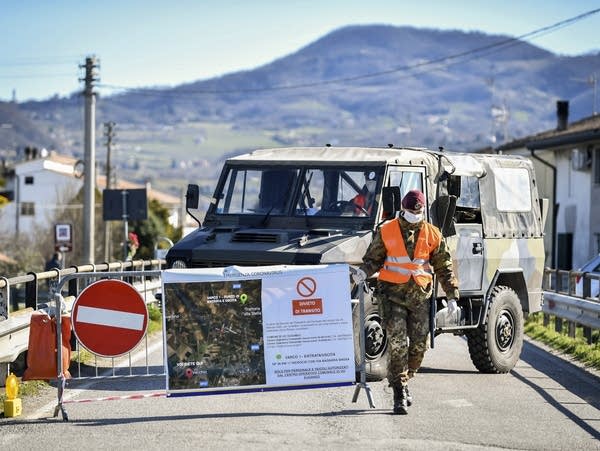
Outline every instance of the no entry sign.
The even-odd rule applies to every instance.
[[[82,291],[73,305],[72,314],[72,322],[74,332],[81,345],[93,353],[106,357],[114,357],[127,353],[137,346],[146,333],[148,318],[146,306],[143,298],[130,284],[117,280],[101,280],[92,284]]]

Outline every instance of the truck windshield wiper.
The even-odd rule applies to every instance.
[[[271,206],[265,215],[260,222],[260,225],[263,227],[267,226],[272,212],[276,207],[280,210],[280,213],[283,212],[285,207],[286,207],[287,203],[283,204],[282,203],[288,196],[290,190],[293,185],[289,184],[287,190],[279,195],[273,202]]]
[[[263,218],[260,223],[260,224],[262,227],[266,227],[268,224],[270,217],[271,213],[275,207],[275,205],[273,205],[268,211]]]

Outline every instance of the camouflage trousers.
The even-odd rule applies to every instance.
[[[384,294],[380,298],[380,313],[382,317],[382,323],[387,333],[388,344],[389,348],[388,355],[388,381],[391,386],[407,385],[408,381],[419,369],[427,349],[427,338],[429,331],[429,300],[419,300],[412,302],[397,299],[393,301]]]

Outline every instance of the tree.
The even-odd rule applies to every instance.
[[[170,239],[175,242],[182,238],[182,227],[173,227],[169,222],[169,210],[157,200],[153,199],[148,202],[148,220],[132,221],[129,224],[129,231],[135,232],[138,237],[140,245],[134,258],[139,259],[150,259],[154,258],[154,247],[160,237],[165,237]]]

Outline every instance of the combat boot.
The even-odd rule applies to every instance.
[[[405,390],[403,386],[393,386],[394,396],[394,400],[393,413],[396,414],[404,415],[408,414],[407,406],[408,408],[407,400],[405,394]]]
[[[407,406],[409,406],[409,407],[413,404],[413,400],[412,396],[409,391],[408,385],[404,385],[403,387],[405,396],[407,402]]]

